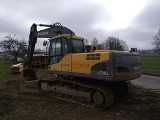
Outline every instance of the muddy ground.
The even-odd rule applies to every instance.
[[[149,120],[158,120],[160,117],[160,92],[158,91],[151,91],[141,88],[137,86],[132,86],[131,91],[125,97],[121,98],[116,98],[116,99],[115,103],[106,110],[104,111],[99,111],[94,108],[87,108],[87,107],[71,103],[70,103],[60,100],[54,98],[46,95],[43,95],[37,91],[36,86],[35,84],[29,84],[27,85],[21,81],[17,80],[13,80],[15,81],[11,81],[7,82],[5,87],[0,89],[0,120],[134,120],[138,119]]]

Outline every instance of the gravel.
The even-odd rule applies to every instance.
[[[160,90],[160,77],[158,76],[144,75],[144,74],[139,78],[131,81],[132,84],[140,86],[146,89],[153,90]]]

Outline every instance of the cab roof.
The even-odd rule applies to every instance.
[[[60,34],[62,35],[58,35],[49,39],[49,40],[53,40],[58,38],[62,38],[62,37],[75,39],[82,40],[84,40],[84,38],[79,36],[68,34]]]

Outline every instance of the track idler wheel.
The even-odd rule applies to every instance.
[[[96,90],[94,94],[93,95],[93,101],[95,105],[95,107],[99,110],[104,110],[112,104],[113,104],[114,100],[114,95],[112,91],[113,90],[107,89],[109,90]]]
[[[93,100],[96,106],[96,108],[101,109],[99,110],[104,110],[106,105],[105,106],[106,101],[104,95],[101,91],[97,90],[94,94],[93,96]]]

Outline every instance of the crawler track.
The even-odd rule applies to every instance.
[[[60,78],[53,81],[47,80],[40,80],[38,84],[38,87],[41,92],[44,92],[48,94],[53,97],[66,101],[71,103],[75,103],[88,107],[95,107],[99,110],[103,110],[105,109],[114,103],[114,94],[111,88],[108,88],[110,87],[99,84],[95,84],[94,82],[90,82],[82,80],[80,81],[79,79],[75,80],[71,79],[64,79]]]

